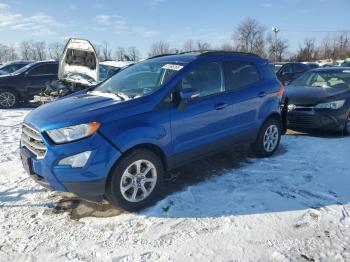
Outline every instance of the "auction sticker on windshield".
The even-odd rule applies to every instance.
[[[165,69],[177,71],[181,70],[183,67],[183,66],[175,64],[167,64],[165,65],[161,68]]]

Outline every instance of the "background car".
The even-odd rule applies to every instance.
[[[277,73],[276,72],[277,77],[283,85],[287,85],[295,79],[297,78],[305,72],[315,68],[319,66],[316,64],[312,64],[297,62],[290,62],[292,63],[287,63],[283,65]]]
[[[329,67],[331,68],[322,68],[309,71],[305,73],[297,79],[292,82],[286,89],[285,95],[289,101],[288,126],[290,129],[301,130],[324,129],[322,130],[341,131],[348,136],[350,133],[350,68]]]
[[[13,62],[9,62],[0,66],[0,75],[6,75],[12,73],[29,64],[34,62],[36,61],[11,61]]]
[[[101,82],[111,77],[120,71],[121,69],[132,65],[136,63],[132,61],[105,61],[99,63],[99,81]]]
[[[0,107],[5,108],[10,108],[14,107],[21,101],[26,102],[30,100],[44,88],[46,83],[52,80],[57,79],[58,69],[58,62],[54,61],[42,61],[40,62],[31,63],[9,75],[1,76],[0,79]]]
[[[343,62],[341,66],[344,67],[350,67],[350,61],[347,61]]]

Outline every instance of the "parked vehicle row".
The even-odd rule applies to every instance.
[[[60,99],[39,107],[28,114],[24,121],[20,150],[23,165],[32,178],[42,185],[60,191],[69,191],[89,200],[98,201],[106,198],[113,204],[128,210],[136,210],[146,206],[160,195],[165,171],[170,170],[196,159],[243,144],[251,144],[254,152],[261,157],[271,156],[278,148],[283,130],[283,114],[281,106],[284,89],[270,68],[268,61],[252,54],[229,52],[205,52],[155,57],[139,63],[125,69],[97,86]]]
[[[35,102],[46,103],[69,94],[94,86],[119,72],[123,67],[132,65],[134,62],[119,62],[111,61],[99,63],[94,47],[88,40],[71,38],[67,43],[61,57],[60,61],[42,61],[38,62],[30,61],[16,61],[3,65],[4,74],[0,76],[0,108],[11,108],[16,106],[20,102],[27,102],[34,99]]]
[[[45,187],[60,191],[69,191],[91,201],[106,199],[116,206],[129,210],[136,210],[147,206],[160,195],[165,172],[199,158],[243,144],[250,144],[257,157],[270,157],[278,148],[281,136],[288,127],[297,130],[321,129],[341,131],[345,135],[350,135],[350,68],[344,67],[315,68],[318,64],[308,63],[286,63],[275,73],[268,61],[254,54],[222,51],[200,52],[158,56],[133,65],[129,63],[119,67],[115,63],[109,62],[99,65],[95,50],[88,40],[70,39],[59,62],[52,61],[31,63],[9,75],[0,77],[0,105],[6,107],[31,98],[41,90],[39,101],[49,102],[28,114],[23,123],[20,149],[23,166],[32,178]],[[282,83],[289,84],[285,92]]]

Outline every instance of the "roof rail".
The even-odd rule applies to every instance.
[[[247,52],[233,51],[217,50],[207,50],[203,52],[201,52],[200,56],[210,55],[215,54],[227,54],[238,55],[242,55],[253,56],[260,57],[260,56],[254,53]]]
[[[260,57],[260,56],[254,53],[246,52],[233,51],[215,50],[194,50],[190,51],[186,51],[177,53],[170,53],[158,55],[147,58],[147,60],[150,59],[166,56],[176,55],[193,54],[198,54],[198,56],[212,55],[215,54],[223,54],[242,55],[251,56]]]
[[[179,53],[165,53],[167,54],[162,54],[149,57],[145,60],[147,60],[160,57],[167,56],[176,55]]]

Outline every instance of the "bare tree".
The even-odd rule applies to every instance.
[[[109,47],[108,43],[106,42],[104,42],[101,48],[102,49],[101,53],[102,51],[102,60],[105,61],[112,60],[112,51]]]
[[[140,59],[140,53],[138,49],[134,46],[132,46],[128,48],[128,53],[129,61],[139,61]]]
[[[240,24],[236,30],[233,35],[235,46],[238,51],[255,53],[260,55],[264,55],[265,43],[264,38],[264,34],[266,30],[264,26],[260,25],[256,19],[248,18]]]
[[[205,51],[210,49],[211,47],[211,46],[208,42],[200,41],[202,40],[197,40],[196,43],[196,49],[199,51]]]
[[[46,59],[47,57],[46,47],[46,43],[42,41],[38,42],[36,42],[32,43],[33,55],[33,59],[36,60],[42,61]]]
[[[286,54],[289,46],[288,44],[288,40],[286,39],[279,38],[275,38],[272,34],[268,34],[267,38],[268,48],[268,56],[270,60],[274,60],[276,55],[277,55],[277,61],[282,61]]]
[[[235,51],[235,50],[234,46],[228,43],[224,43],[217,49],[225,51]]]
[[[296,55],[296,59],[299,61],[312,61],[317,59],[318,58],[317,55],[318,54],[317,49],[315,45],[315,41],[316,40],[307,38],[306,40],[305,38],[303,45],[301,45],[300,44],[299,49]]]
[[[172,52],[172,51],[170,47],[169,43],[168,43],[164,41],[160,41],[153,43],[150,48],[150,50],[148,54],[150,57],[164,54],[168,54]]]
[[[18,59],[18,55],[15,48],[13,46],[4,44],[0,44],[0,62],[2,63],[15,60]]]
[[[126,51],[124,47],[118,47],[115,53],[116,59],[118,61],[125,61],[126,59]]]
[[[64,44],[60,42],[54,42],[50,44],[48,48],[48,55],[50,59],[52,59],[59,60],[63,52],[64,46]]]
[[[195,49],[195,42],[191,39],[190,39],[186,41],[183,45],[182,51],[185,52],[190,52],[195,51],[196,47]]]
[[[33,56],[33,52],[31,43],[27,41],[22,41],[19,48],[21,56],[23,60],[31,60]]]

